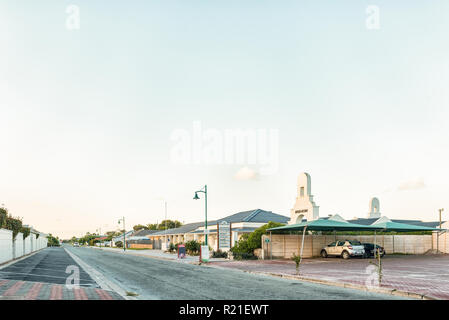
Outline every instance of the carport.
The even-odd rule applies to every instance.
[[[374,231],[374,244],[377,245],[376,237],[378,232],[402,232],[425,231],[435,231],[439,229],[393,222],[385,217],[381,218],[371,225],[365,225],[350,223],[341,218],[341,219],[331,217],[327,219],[323,219],[323,218],[311,221],[304,221],[298,224],[294,224],[273,228],[267,229],[270,233],[270,240],[272,231],[302,231],[302,243],[300,253],[300,259],[302,261],[304,244],[304,238],[307,230],[314,231],[333,231],[335,235],[337,231]]]
[[[346,221],[336,220],[330,218],[328,219],[319,219],[311,221],[304,221],[298,224],[294,224],[278,227],[267,229],[270,233],[270,240],[272,231],[302,231],[302,242],[300,254],[300,259],[302,260],[304,244],[304,240],[305,234],[307,230],[312,231],[333,231],[335,235],[336,231],[371,231],[382,230],[382,226],[375,226],[369,225],[369,226],[350,223]]]

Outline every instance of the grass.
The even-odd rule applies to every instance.
[[[138,296],[138,294],[133,292],[126,291],[126,296],[134,296],[132,297],[137,296]]]

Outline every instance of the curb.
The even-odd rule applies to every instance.
[[[395,289],[381,288],[375,288],[371,289],[361,285],[354,284],[327,280],[308,278],[304,277],[285,274],[281,274],[268,272],[262,272],[252,271],[230,268],[208,265],[212,267],[219,269],[234,270],[251,274],[269,276],[287,279],[292,280],[301,281],[320,284],[340,287],[359,290],[369,292],[378,293],[396,296],[400,296],[414,299],[423,300],[437,300],[437,299],[424,295]]]

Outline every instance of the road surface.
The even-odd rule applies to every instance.
[[[97,282],[93,280],[79,264],[62,248],[46,248],[31,255],[6,266],[0,267],[0,300],[121,300],[124,298],[115,292],[108,290],[102,290]]]
[[[250,274],[234,270],[224,270],[211,267],[187,264],[139,256],[126,255],[109,251],[90,248],[65,246],[66,249],[126,291],[137,294],[139,299],[183,299],[188,300],[221,299],[226,300],[230,299],[243,300],[280,299],[286,300],[317,299],[321,300],[328,299],[398,299],[399,297],[337,287],[277,278],[268,276]]]

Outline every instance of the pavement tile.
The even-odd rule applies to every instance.
[[[383,269],[382,288],[393,289],[414,293],[437,299],[449,299],[449,267],[449,255],[438,255],[434,256],[422,255],[415,255],[411,256],[388,256],[383,259]],[[313,280],[324,280],[328,281],[360,285],[365,286],[367,279],[370,274],[369,269],[371,259],[354,259],[346,260],[330,258],[326,259],[304,259],[300,269],[302,277]],[[291,275],[296,275],[296,270],[293,261],[287,260],[259,260],[257,261],[245,261],[213,262],[209,265],[254,272],[258,272]]]

